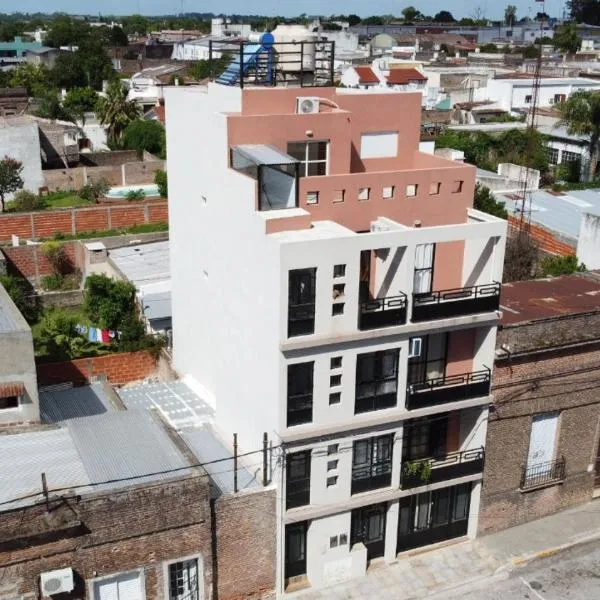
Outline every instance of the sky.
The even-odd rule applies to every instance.
[[[14,2],[7,0],[0,0],[0,11],[40,12],[57,11],[79,14],[130,14],[138,12],[148,15],[179,13],[183,8],[183,12],[205,12],[294,16],[302,13],[313,14],[344,14],[353,13],[362,16],[382,14],[391,14],[400,15],[402,8],[412,5],[425,14],[433,15],[440,10],[449,10],[455,18],[473,17],[479,9],[480,13],[487,18],[496,19],[502,18],[505,6],[509,4],[517,5],[519,18],[524,16],[533,15],[542,8],[542,4],[529,0],[505,0],[505,2],[495,2],[491,0],[418,0],[402,2],[395,0],[263,0],[259,2],[251,2],[244,0],[54,0],[50,3],[46,0],[21,0]],[[546,0],[546,10],[552,17],[561,17],[563,9],[564,0]]]

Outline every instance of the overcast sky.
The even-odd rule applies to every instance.
[[[502,17],[505,6],[510,3],[517,5],[519,17],[535,14],[543,4],[527,0],[515,0],[504,2],[489,0],[420,0],[404,2],[389,0],[266,0],[260,2],[250,2],[246,0],[54,0],[20,0],[14,3],[3,0],[0,3],[0,11],[40,12],[59,11],[90,14],[129,14],[139,12],[149,15],[179,13],[183,5],[183,12],[201,12],[278,15],[293,16],[303,13],[312,14],[353,13],[363,16],[375,14],[399,14],[404,7],[412,5],[425,14],[433,15],[440,10],[450,10],[456,18],[474,16],[478,8],[489,19],[497,19]],[[561,17],[564,3],[560,0],[546,0],[546,11],[552,16]]]

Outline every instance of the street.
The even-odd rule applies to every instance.
[[[467,597],[471,600],[592,600],[600,598],[600,542],[595,542],[564,551],[548,558],[538,560],[523,568],[515,568],[504,580],[493,577],[478,584],[475,589],[467,591],[463,588],[453,593],[435,594],[432,598],[443,598],[449,600]]]

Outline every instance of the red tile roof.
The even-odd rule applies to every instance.
[[[403,69],[403,68],[390,69],[390,74],[386,77],[389,84],[407,84],[411,82],[418,82],[427,81],[427,78],[414,68]]]
[[[374,84],[379,83],[379,79],[373,71],[371,67],[365,66],[356,66],[355,70],[359,77],[359,82],[362,84]]]
[[[6,398],[14,396],[19,396],[25,394],[25,385],[21,382],[5,382],[0,385],[0,398]]]

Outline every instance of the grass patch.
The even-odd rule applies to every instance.
[[[574,190],[600,189],[600,181],[584,182],[572,182],[560,181],[562,182],[557,182],[550,186],[550,190],[557,192]]]
[[[60,191],[56,192],[53,192],[42,198],[46,209],[50,209],[65,208],[90,205],[89,201],[81,197],[75,191]]]
[[[81,232],[75,235],[58,233],[51,239],[59,241],[67,241],[93,238],[112,237],[122,235],[162,232],[169,231],[168,223],[164,222],[160,222],[158,223],[146,224],[138,225],[123,229],[103,230],[101,231],[93,230],[85,232]]]

